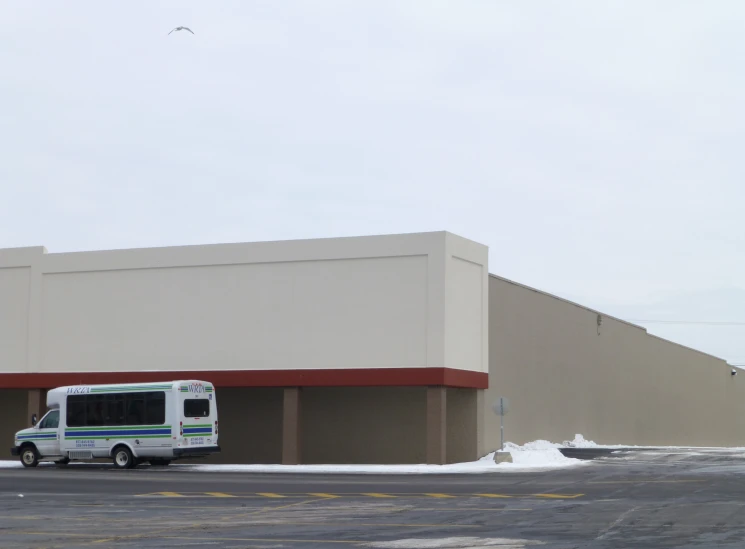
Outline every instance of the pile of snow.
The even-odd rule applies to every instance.
[[[499,464],[499,467],[515,469],[532,469],[541,468],[545,469],[556,468],[579,465],[583,462],[579,460],[565,457],[558,449],[562,446],[545,440],[537,440],[520,446],[512,443],[505,443],[505,450],[510,452],[514,463],[507,463]]]
[[[18,461],[0,460],[0,469],[11,468],[21,468],[24,466]]]
[[[583,435],[577,433],[572,441],[565,441],[563,444],[564,447],[575,448],[597,448],[600,446],[592,441],[586,440]]]

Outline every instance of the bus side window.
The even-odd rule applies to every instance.
[[[149,392],[145,393],[146,403],[146,420],[148,425],[161,425],[165,423],[165,392]]]
[[[86,425],[86,395],[71,395],[67,397],[67,426],[72,427],[82,427]]]
[[[85,395],[87,407],[87,416],[86,425],[91,426],[100,426],[104,425],[104,395]]]
[[[59,424],[59,411],[52,411],[47,415],[39,425],[39,429],[45,429],[58,428]]]
[[[139,394],[127,395],[127,419],[126,424],[131,425],[141,425],[145,423],[144,406],[144,402],[143,395]]]
[[[124,394],[110,394],[105,396],[105,400],[106,404],[105,409],[104,425],[125,425],[125,398]]]

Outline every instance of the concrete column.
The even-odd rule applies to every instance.
[[[37,420],[41,419],[47,409],[46,404],[46,395],[47,391],[43,389],[29,389],[27,399],[27,413],[25,419],[26,426],[31,426],[31,418],[33,414],[37,414]]]
[[[427,408],[426,412],[427,422],[427,434],[426,439],[427,449],[426,455],[428,464],[446,464],[447,418],[447,392],[445,387],[427,387]]]
[[[301,389],[297,387],[284,388],[283,407],[283,430],[282,463],[286,465],[301,464]]]
[[[486,408],[486,391],[482,389],[476,389],[476,459],[483,457],[487,453],[485,449],[486,441],[485,431],[486,429],[485,414],[492,412]]]

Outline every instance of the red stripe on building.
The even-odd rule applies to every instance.
[[[249,370],[138,372],[124,372],[8,373],[0,374],[0,389],[36,389],[75,385],[163,382],[181,379],[199,379],[213,383],[217,387],[309,387],[438,386],[484,389],[488,387],[488,373],[442,368],[392,368],[388,369],[293,370]]]

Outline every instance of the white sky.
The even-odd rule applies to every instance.
[[[267,0],[226,2],[3,2],[0,23],[0,247],[44,245],[52,252],[95,249],[448,230],[490,246],[490,271],[628,317],[745,321],[745,191],[742,153],[745,85],[745,3],[734,1],[565,1],[314,1]],[[732,360],[745,362],[745,328],[688,327],[654,328],[656,332]],[[167,32],[176,25],[188,25],[196,34]]]

